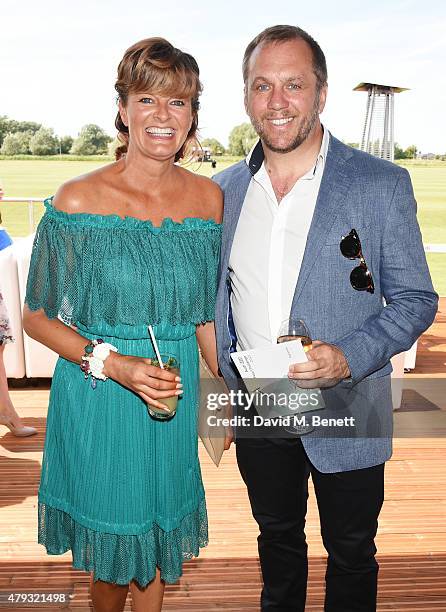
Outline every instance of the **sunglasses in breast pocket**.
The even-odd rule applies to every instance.
[[[358,291],[366,291],[372,294],[374,293],[374,285],[372,275],[366,264],[362,251],[361,243],[357,231],[353,228],[349,234],[341,239],[340,245],[340,249],[343,256],[351,260],[359,259],[359,265],[352,270],[350,276],[350,282],[353,288]]]

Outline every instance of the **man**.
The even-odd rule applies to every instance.
[[[370,434],[370,422],[391,423],[390,357],[409,348],[434,319],[438,300],[431,283],[416,217],[416,204],[407,170],[344,145],[321,126],[319,118],[327,96],[327,72],[324,54],[317,43],[303,30],[290,26],[274,26],[259,34],[247,47],[243,62],[246,110],[260,139],[246,159],[216,176],[225,194],[225,205],[221,271],[216,313],[217,336],[220,370],[231,387],[236,376],[230,360],[230,350],[245,350],[275,344],[281,322],[292,315],[305,319],[314,341],[306,363],[292,365],[288,374],[302,386],[333,387],[326,392],[342,390],[352,399],[347,409],[361,424],[363,435],[280,437],[236,436],[237,460],[260,531],[258,546],[264,584],[261,601],[261,610],[305,610],[307,574],[307,549],[304,532],[308,479],[311,473],[316,493],[323,541],[328,554],[325,607],[326,612],[368,612],[376,609],[377,572],[374,539],[383,498],[384,464],[391,454],[391,436]]]

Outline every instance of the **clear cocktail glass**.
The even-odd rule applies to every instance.
[[[169,420],[175,416],[177,408],[179,396],[175,394],[175,388],[172,392],[172,396],[159,399],[159,402],[166,406],[168,408],[168,412],[166,411],[147,404],[149,415],[156,420]],[[171,354],[161,354],[161,360],[165,370],[173,373],[177,376],[180,376],[180,366],[178,358]],[[161,367],[157,357],[151,359],[151,364],[157,367]]]

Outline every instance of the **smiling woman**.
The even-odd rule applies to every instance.
[[[179,161],[185,154],[188,147],[194,145],[198,124],[199,97],[202,89],[199,77],[199,69],[194,57],[178,50],[161,38],[153,38],[138,42],[127,50],[118,68],[118,78],[114,87],[119,95],[119,110],[115,122],[119,139],[124,143],[117,151],[118,157],[127,151],[130,132],[136,137],[138,122],[144,131],[153,138],[160,138],[171,140],[173,145],[180,143],[180,147],[175,150],[175,161]],[[165,126],[167,110],[163,106],[170,104],[174,124]]]
[[[91,594],[95,612],[121,612],[130,585],[135,612],[160,611],[165,582],[175,583],[182,572],[183,561],[197,554],[207,542],[207,513],[198,457],[197,417],[199,372],[197,342],[212,371],[217,373],[213,319],[221,232],[222,196],[218,185],[175,164],[195,137],[198,121],[199,71],[195,60],[163,39],[155,38],[139,42],[127,50],[118,68],[119,113],[116,122],[126,153],[122,159],[61,185],[55,196],[45,201],[46,211],[37,230],[30,266],[24,312],[24,326],[28,334],[60,354],[52,381],[39,499],[39,540],[51,555],[72,551],[74,567],[92,572]],[[181,364],[179,372],[155,365],[149,326],[154,330],[160,352]],[[173,416],[166,405],[178,400],[178,410]]]

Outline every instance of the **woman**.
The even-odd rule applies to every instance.
[[[141,41],[127,50],[118,68],[119,112],[115,124],[128,150],[121,160],[64,184],[53,199],[46,200],[46,211],[36,234],[29,274],[24,320],[27,333],[60,354],[52,383],[39,497],[39,540],[51,555],[72,550],[74,567],[92,571],[91,594],[96,612],[123,610],[129,583],[136,611],[161,610],[164,582],[174,583],[181,574],[183,559],[198,555],[199,547],[207,544],[207,518],[197,450],[198,359],[197,340],[213,372],[217,371],[213,321],[217,263],[220,249],[222,198],[220,191],[210,180],[193,174],[175,164],[195,137],[200,86],[198,66],[193,58],[159,37]],[[175,374],[151,365],[154,352],[147,328],[151,323],[161,352],[175,355],[180,361],[181,383]],[[162,411],[164,398],[182,394],[176,416],[168,420],[154,420],[148,413],[146,405]]]
[[[14,341],[4,299],[0,290],[0,424],[8,427],[13,435],[20,437],[26,437],[36,434],[37,430],[33,427],[25,426],[15,410],[10,397],[4,361],[4,351],[6,344]],[[12,240],[6,230],[2,226],[2,218],[0,213],[0,250],[12,244]],[[2,200],[4,193],[0,182],[0,200]]]

